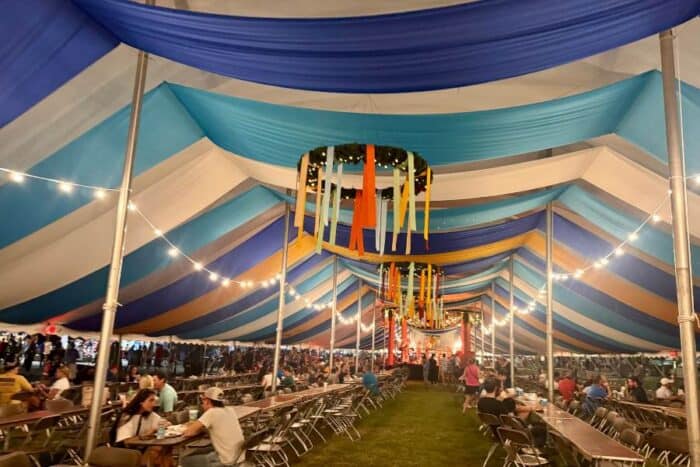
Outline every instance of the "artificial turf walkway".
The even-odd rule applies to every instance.
[[[326,445],[321,444],[293,464],[297,467],[336,466],[459,466],[474,467],[481,466],[489,448],[489,442],[477,430],[478,422],[473,409],[464,416],[461,411],[461,398],[451,390],[435,386],[427,388],[421,383],[409,382],[402,393],[394,400],[387,401],[382,408],[361,419],[357,426],[362,436],[361,440],[353,443],[346,437],[332,436]]]

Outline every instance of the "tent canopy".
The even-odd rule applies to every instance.
[[[554,284],[555,350],[575,353],[650,352],[679,348],[667,175],[667,157],[657,38],[647,36],[696,15],[698,2],[676,1],[662,20],[646,23],[636,36],[609,34],[617,40],[555,62],[493,75],[482,60],[484,79],[420,87],[410,76],[399,89],[345,89],[260,79],[186,60],[169,49],[181,39],[158,40],[133,28],[144,18],[167,20],[163,12],[123,1],[57,1],[43,2],[32,23],[17,21],[12,40],[55,44],[53,51],[36,46],[46,59],[28,66],[32,48],[22,58],[0,51],[0,64],[13,63],[1,95],[0,168],[109,189],[118,186],[126,140],[135,51],[120,42],[136,43],[152,51],[136,159],[133,200],[139,209],[130,213],[116,333],[199,340],[274,341],[284,227],[284,204],[291,201],[286,191],[296,189],[296,163],[311,148],[354,142],[394,145],[421,153],[435,172],[430,221],[430,249],[418,233],[411,240],[413,258],[443,265],[448,277],[443,284],[447,306],[480,303],[487,325],[508,315],[508,260],[514,259],[516,307],[537,303],[532,312],[515,315],[517,350],[540,353],[544,347],[545,313],[539,290],[544,283],[545,236],[543,210],[548,202],[554,203],[554,261],[556,273],[570,275],[597,262],[623,243],[624,255],[611,257],[609,265]],[[0,184],[0,322],[26,326],[49,322],[85,333],[99,329],[113,231],[116,194],[109,190],[104,200],[79,187],[67,195],[43,180]],[[302,232],[291,231],[287,282],[304,298],[286,297],[283,344],[328,344],[330,332],[330,309],[316,309],[331,300],[333,254],[339,256],[338,311],[343,318],[335,334],[340,346],[354,347],[356,313],[361,310],[363,347],[370,345],[379,262],[403,258],[406,239],[401,235],[397,250],[377,254],[373,231],[364,230],[366,255],[348,250],[352,205],[342,205],[336,243],[317,255],[313,238],[314,204],[309,203]],[[696,18],[679,27],[684,141],[688,174],[700,173],[700,163],[694,155],[700,150],[700,67],[697,41],[684,40],[700,33],[700,22]],[[385,17],[368,15],[396,12],[386,3],[340,2],[312,27],[382,21],[440,17],[446,11],[485,15],[484,2],[427,10],[416,0],[411,11]],[[226,22],[235,19],[201,13],[253,15],[262,10],[236,10],[208,0],[172,1],[179,19]],[[169,256],[170,245],[154,231],[154,226],[184,253],[233,284],[225,288],[182,256]],[[695,254],[700,237],[700,197],[689,191],[690,231]],[[593,2],[589,10],[571,0],[577,22],[611,2]],[[245,79],[313,90],[287,89],[226,78],[182,63]],[[640,9],[639,21],[661,4],[648,0]],[[390,186],[390,172],[378,170],[377,187]],[[619,9],[606,10],[612,20],[634,3],[620,1]],[[360,188],[362,174],[350,173],[344,182]],[[506,344],[504,328],[496,327],[498,346]],[[628,31],[636,22],[604,26]],[[466,47],[475,39],[454,32]],[[541,31],[558,28],[553,16]],[[513,78],[476,85],[460,86],[509,76]],[[7,20],[23,14],[21,5]],[[72,40],[57,41],[68,30]]]

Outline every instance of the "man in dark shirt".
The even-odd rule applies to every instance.
[[[633,377],[628,379],[628,393],[630,398],[636,402],[641,403],[649,403],[646,393],[638,377]]]
[[[486,394],[478,399],[477,408],[478,412],[491,414],[497,416],[508,413],[502,402],[496,398],[499,389],[499,384],[497,380],[493,378],[489,378],[483,383],[483,388]]]

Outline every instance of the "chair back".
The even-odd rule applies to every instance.
[[[59,399],[46,400],[45,405],[46,410],[53,412],[57,412],[59,413],[74,407],[73,401],[61,398],[57,398]]]
[[[56,426],[60,420],[61,417],[57,415],[53,415],[51,416],[43,417],[36,422],[31,428],[32,431],[37,432],[47,430],[52,428]]]
[[[504,414],[499,417],[503,425],[514,429],[521,430],[527,430],[527,425],[523,420],[516,416],[508,414]]]
[[[521,429],[517,429],[506,426],[498,426],[498,432],[501,438],[504,442],[508,441],[508,442],[515,447],[528,447],[532,446],[532,442],[531,438],[528,433]]]
[[[7,455],[0,456],[0,467],[32,467],[32,463],[29,457],[25,453],[21,452],[14,452]]]
[[[580,407],[580,401],[576,400],[572,400],[569,404],[568,408],[568,412],[574,415],[576,415]]]
[[[134,450],[101,446],[93,450],[88,460],[88,467],[140,467],[141,455],[140,451]]]
[[[636,449],[640,449],[644,444],[644,435],[638,432],[631,428],[625,428],[620,435],[619,441],[623,444],[629,447]]]
[[[564,465],[569,466],[581,466],[575,450],[569,441],[556,431],[551,430],[548,431],[548,435],[552,442],[557,453],[562,459],[564,461]]]

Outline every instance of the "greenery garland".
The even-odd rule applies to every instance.
[[[402,171],[402,190],[405,183],[406,175],[408,171],[408,158],[407,151],[403,149],[389,146],[375,146],[375,163],[378,168],[396,168]],[[334,146],[334,163],[352,164],[356,165],[365,162],[366,154],[366,144],[352,143]],[[315,192],[319,186],[318,174],[319,168],[325,166],[327,146],[322,146],[309,151],[309,160],[306,181],[307,188]],[[425,191],[427,183],[427,175],[428,163],[419,154],[414,152],[414,166],[415,174],[414,181],[415,195]],[[341,187],[341,199],[354,199],[358,189]],[[378,190],[382,199],[393,199],[393,186]],[[325,190],[325,181],[321,180],[320,183],[323,190]],[[298,163],[297,170],[301,170],[301,158]],[[331,189],[336,190],[336,185],[332,184]],[[431,171],[431,184],[433,177]]]

